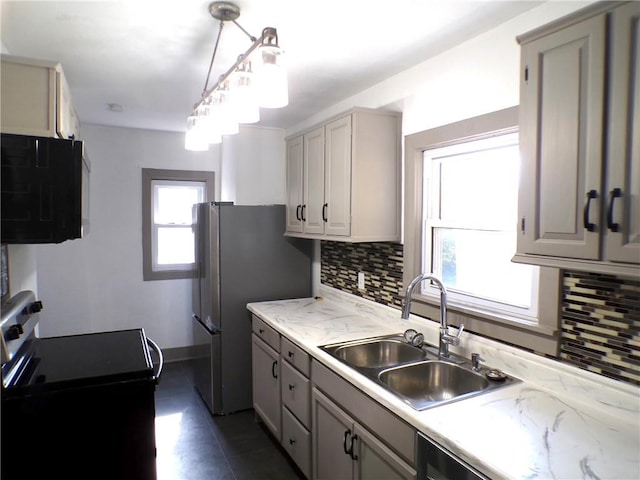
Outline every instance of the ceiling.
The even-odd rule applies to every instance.
[[[5,50],[14,55],[62,62],[81,123],[184,132],[186,119],[202,91],[219,25],[208,13],[209,0],[15,1],[1,0],[1,38]],[[252,35],[259,36],[265,26],[277,28],[280,45],[287,54],[290,104],[283,109],[261,110],[261,126],[287,128],[332,105],[395,74],[496,26],[542,3],[537,1],[368,0],[237,0],[241,13],[238,23]],[[252,43],[235,25],[226,22],[213,68],[213,80],[226,71]],[[122,105],[122,112],[109,111],[109,103]]]

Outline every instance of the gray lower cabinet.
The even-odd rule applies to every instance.
[[[416,430],[316,360],[311,362],[311,370],[312,394],[311,392],[312,471],[314,479],[417,479],[415,467],[415,448]]]
[[[281,387],[282,409],[282,436],[281,441],[282,445],[307,478],[311,478],[311,447],[310,382],[309,378],[310,362],[309,355],[282,335],[281,340]]]
[[[313,459],[313,478],[318,480],[349,479],[382,479],[386,480],[417,479],[416,471],[370,432],[315,387],[312,391],[313,431],[312,437]]]
[[[311,478],[311,434],[309,430],[303,426],[288,409],[283,407],[282,412],[282,446],[307,478]]]
[[[262,420],[302,472],[309,479],[358,479],[375,480],[416,479],[415,444],[416,430],[319,362],[311,358],[308,353],[254,315],[252,341],[253,403],[257,417]]]
[[[281,437],[281,410],[280,387],[280,372],[279,353],[261,339],[254,333],[252,336],[252,367],[253,389],[253,404],[256,414],[263,420],[265,424],[272,432],[279,441]]]

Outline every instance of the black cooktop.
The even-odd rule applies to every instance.
[[[127,330],[35,339],[30,346],[30,365],[20,377],[16,384],[8,387],[5,393],[18,394],[32,393],[67,388],[81,388],[97,385],[148,379],[153,376],[153,366],[145,334],[142,329]]]

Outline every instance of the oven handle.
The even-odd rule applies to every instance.
[[[154,377],[156,384],[159,383],[162,372],[164,365],[164,357],[162,352],[158,345],[153,341],[147,337],[147,343],[150,348],[155,351],[159,359],[158,370]]]

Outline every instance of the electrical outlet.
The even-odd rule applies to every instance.
[[[357,281],[358,290],[359,289],[364,290],[365,288],[365,276],[364,272],[358,272]]]

